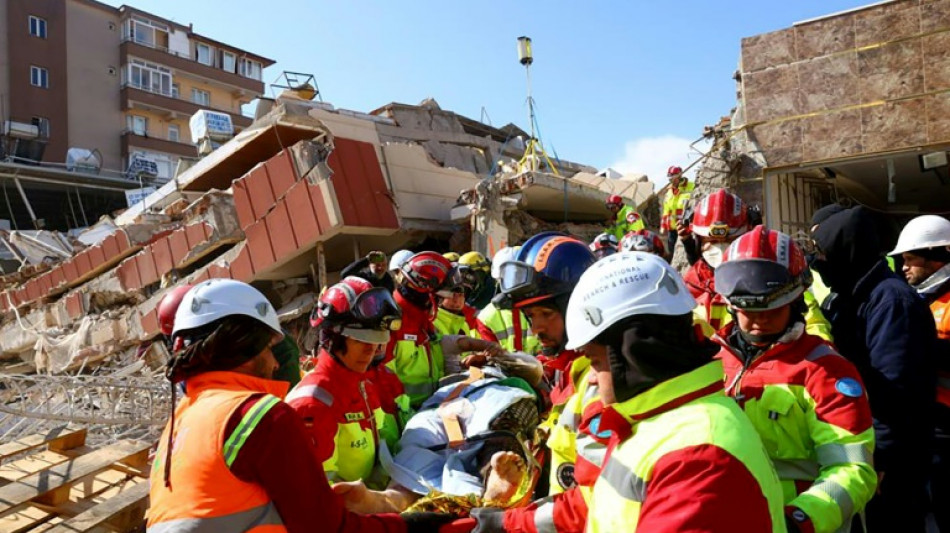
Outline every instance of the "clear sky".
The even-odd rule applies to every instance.
[[[275,81],[283,70],[314,73],[325,101],[344,108],[367,112],[392,101],[415,104],[431,96],[444,108],[475,119],[483,118],[498,127],[513,122],[528,130],[525,73],[517,58],[517,36],[526,35],[533,39],[535,62],[531,68],[533,91],[543,141],[549,154],[598,167],[645,173],[663,182],[667,165],[690,163],[688,144],[700,136],[703,126],[714,124],[735,105],[735,83],[731,78],[738,65],[741,38],[790,27],[795,22],[868,4],[860,0],[662,0],[477,2],[456,0],[429,1],[205,0],[132,0],[130,5],[183,24],[192,23],[197,32],[278,61],[263,73],[266,84]]]

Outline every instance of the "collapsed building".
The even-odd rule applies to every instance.
[[[718,187],[729,187],[749,202],[760,205],[766,225],[793,235],[809,231],[812,212],[835,201],[846,205],[863,204],[885,215],[884,246],[892,245],[903,222],[921,213],[950,213],[950,169],[947,150],[950,145],[950,64],[947,53],[950,33],[950,1],[898,0],[883,2],[794,24],[788,28],[742,39],[739,67],[735,73],[738,103],[732,113],[703,133],[714,144],[698,169],[696,198]]]
[[[307,315],[320,288],[335,280],[339,269],[373,249],[392,252],[401,248],[466,251],[475,248],[488,254],[546,228],[558,228],[591,237],[601,230],[606,213],[603,202],[607,194],[621,194],[630,202],[644,201],[653,191],[647,180],[611,179],[588,166],[558,159],[551,168],[523,165],[524,133],[513,126],[498,129],[442,109],[431,99],[418,106],[390,104],[370,113],[353,112],[301,97],[301,91],[289,91],[275,100],[262,100],[255,123],[113,219],[106,217],[71,241],[51,232],[12,232],[5,242],[23,266],[2,278],[0,341],[0,435],[9,436],[66,420],[111,428],[105,438],[114,438],[117,430],[152,435],[163,423],[170,399],[159,368],[168,355],[160,341],[156,306],[171,286],[224,277],[252,283],[269,296],[290,331],[302,337]]]

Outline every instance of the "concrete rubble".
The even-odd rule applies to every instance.
[[[27,400],[13,393],[13,376],[81,372],[97,379],[118,375],[158,395],[165,385],[158,370],[166,355],[160,342],[156,307],[169,288],[224,276],[255,284],[272,299],[286,325],[299,337],[316,294],[348,263],[369,251],[418,247],[492,252],[540,231],[557,228],[588,239],[600,232],[607,214],[602,204],[607,194],[618,194],[639,208],[649,227],[658,227],[660,192],[643,175],[614,178],[585,165],[557,159],[550,173],[519,167],[527,134],[511,124],[499,129],[440,108],[431,98],[417,106],[393,103],[367,113],[344,110],[288,92],[273,100],[262,100],[253,124],[113,220],[107,217],[73,238],[34,232],[0,232],[0,265],[13,267],[0,281],[0,435],[7,416]],[[856,9],[743,40],[737,79],[737,108],[702,133],[712,146],[696,163],[697,198],[718,187],[728,187],[762,209],[767,224],[793,234],[805,229],[811,212],[827,201],[851,199],[893,213],[950,211],[943,170],[924,169],[918,156],[950,147],[945,109],[950,91],[950,67],[939,45],[950,32],[950,0],[921,3],[905,0]],[[678,249],[673,264],[682,264],[682,250]]]
[[[253,125],[177,176],[173,181],[112,220],[107,216],[75,238],[19,232],[22,237],[5,239],[28,261],[18,261],[16,271],[0,278],[0,434],[7,416],[22,415],[34,393],[23,392],[48,382],[38,379],[23,381],[27,375],[123,376],[157,394],[165,386],[159,370],[167,355],[161,343],[152,343],[160,334],[156,307],[170,287],[223,276],[253,283],[273,300],[285,324],[298,338],[307,332],[302,325],[320,289],[345,265],[373,248],[388,252],[423,244],[465,251],[474,248],[490,253],[533,232],[556,227],[592,238],[605,216],[603,197],[614,192],[639,201],[653,192],[647,181],[607,180],[590,167],[566,161],[557,161],[559,175],[517,171],[525,134],[512,125],[500,130],[442,109],[431,99],[418,106],[391,104],[370,113],[353,112],[287,95],[263,104]],[[70,396],[69,388],[57,381],[60,393],[49,393],[60,401]],[[478,197],[478,191],[492,189],[503,202]],[[62,416],[36,410],[35,417],[58,421]],[[91,416],[76,405],[76,419]],[[488,233],[480,229],[491,220],[496,226]],[[127,376],[131,364],[138,370]]]

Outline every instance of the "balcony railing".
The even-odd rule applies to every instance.
[[[219,70],[225,73],[231,74],[252,80],[262,82],[262,75],[263,65],[261,65],[261,77],[256,77],[248,76],[240,72],[240,69],[237,67],[239,58],[235,57],[235,71],[233,72],[224,69],[217,65],[216,57],[212,57],[212,63],[210,64],[197,61],[190,52],[186,54],[179,51],[141,40],[136,40],[132,35],[123,35],[122,43],[128,42],[156,50],[167,54],[185,59],[194,63]]]
[[[122,90],[131,89],[154,95],[161,98],[140,98],[142,104],[152,105],[189,116],[202,109],[229,114],[235,126],[243,128],[251,124],[253,118],[243,116],[240,111],[227,110],[201,104],[174,94],[172,91],[163,91],[130,82],[122,83]],[[124,90],[122,99],[136,99],[134,94]],[[162,101],[163,97],[172,101]]]

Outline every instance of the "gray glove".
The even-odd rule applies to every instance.
[[[485,507],[483,508],[476,508],[471,511],[470,516],[476,520],[476,526],[471,533],[504,533],[504,509],[493,507]]]

